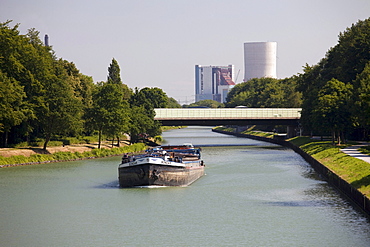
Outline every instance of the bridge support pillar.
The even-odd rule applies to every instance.
[[[291,138],[296,136],[296,134],[295,130],[296,126],[287,126],[287,138]]]

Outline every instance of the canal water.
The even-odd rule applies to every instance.
[[[199,246],[364,246],[370,246],[370,220],[352,206],[314,172],[310,166],[299,156],[291,150],[272,144],[214,133],[208,127],[188,127],[190,128],[167,131],[163,135],[168,144],[180,144],[189,142],[200,145],[219,144],[239,144],[245,146],[205,147],[202,152],[206,167],[206,175],[188,187],[148,188],[122,189],[118,188],[117,169],[120,157],[7,168],[0,169],[0,246]]]

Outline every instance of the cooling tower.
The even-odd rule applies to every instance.
[[[244,60],[245,70],[244,81],[247,81],[252,78],[257,78],[268,77],[275,78],[277,77],[276,72],[277,42],[248,42],[244,44]]]

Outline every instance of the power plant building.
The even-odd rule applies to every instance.
[[[277,50],[277,42],[248,42],[244,44],[244,67],[245,65],[244,72],[245,72],[244,77],[244,81],[247,81],[253,78],[262,78],[264,77],[277,78],[276,68]]]
[[[226,102],[226,97],[229,91],[235,84],[233,80],[234,74],[234,65],[222,66],[209,66],[195,65],[195,91],[196,95],[195,101],[197,102],[203,100],[214,100],[218,102],[222,103]]]

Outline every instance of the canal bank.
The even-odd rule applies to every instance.
[[[0,168],[19,166],[30,165],[36,165],[49,163],[84,160],[89,159],[100,158],[116,156],[120,156],[124,153],[133,153],[140,152],[146,149],[146,144],[142,143],[137,143],[135,144],[129,145],[121,147],[111,148],[94,148],[89,151],[85,151],[89,149],[76,148],[70,147],[64,147],[63,150],[60,149],[55,152],[51,152],[47,151],[46,152],[40,149],[33,149],[34,150],[38,150],[44,153],[36,153],[30,154],[29,152],[31,149],[26,149],[18,150],[16,155],[9,150],[10,155],[2,156],[0,152]]]
[[[352,185],[343,179],[327,167],[297,146],[290,142],[279,138],[270,138],[234,132],[226,131],[215,128],[211,130],[218,133],[253,139],[255,140],[268,142],[280,145],[291,149],[297,153],[305,159],[328,183],[334,187],[346,197],[355,205],[363,211],[370,217],[370,201],[368,197],[362,193]]]

